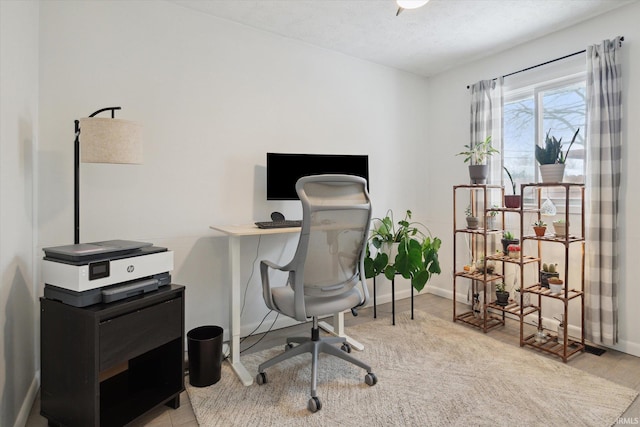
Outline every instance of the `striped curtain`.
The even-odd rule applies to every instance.
[[[585,283],[586,300],[585,325],[585,337],[596,344],[615,345],[618,340],[618,241],[617,222],[621,159],[621,73],[620,54],[621,40],[618,38],[587,47],[587,107],[588,139],[586,193],[586,231],[587,259]]]
[[[471,93],[470,142],[472,144],[483,141],[491,134],[493,147],[502,151],[502,137],[503,77],[493,80],[483,80],[471,85],[470,89]],[[501,160],[500,156],[489,156],[487,162],[490,171],[487,184],[493,184],[500,183],[502,175],[501,168]]]

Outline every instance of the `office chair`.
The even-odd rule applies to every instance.
[[[304,353],[312,353],[311,397],[307,404],[311,413],[320,410],[322,406],[317,394],[317,367],[319,354],[323,352],[343,359],[366,370],[365,383],[371,386],[377,384],[377,379],[370,366],[351,356],[350,347],[343,337],[319,337],[318,317],[353,309],[366,303],[368,296],[363,263],[371,214],[371,206],[364,178],[346,175],[316,175],[301,178],[296,184],[296,190],[302,203],[303,215],[301,232],[297,248],[293,258],[287,265],[280,266],[263,259],[260,266],[263,289],[263,297],[267,306],[272,309],[302,322],[312,320],[311,337],[299,337],[287,338],[284,352],[260,365],[255,381],[261,385],[267,382],[266,369],[280,362]],[[269,279],[270,268],[288,273],[288,278],[284,286],[272,286]],[[340,349],[333,344],[342,344]]]

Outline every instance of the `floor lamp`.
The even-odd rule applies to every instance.
[[[134,164],[142,164],[142,148],[141,125],[127,120],[115,119],[115,109],[120,111],[121,107],[109,107],[98,110],[87,117],[75,121],[75,135],[74,182],[75,186],[74,201],[74,244],[80,244],[80,226],[79,201],[80,193],[79,189],[80,161],[87,163]],[[100,118],[95,116],[106,111],[111,111],[111,118]],[[82,153],[80,153],[80,143],[82,143]]]

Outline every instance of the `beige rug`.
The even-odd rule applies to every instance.
[[[467,327],[439,319],[422,312],[416,312],[415,320],[410,320],[407,312],[397,315],[397,325],[393,326],[383,319],[348,328],[348,333],[366,346],[365,351],[352,353],[372,366],[379,383],[371,388],[364,383],[364,371],[340,360],[325,355],[321,358],[318,395],[324,407],[314,415],[306,409],[310,386],[310,356],[299,356],[267,370],[269,383],[262,385],[242,386],[228,365],[223,363],[222,379],[216,384],[203,388],[191,387],[187,382],[187,389],[197,420],[201,426],[417,426],[611,426],[639,394],[635,391],[568,366],[557,360],[539,355],[534,351],[508,345]],[[244,365],[255,375],[258,364],[282,350],[282,346],[242,357]]]

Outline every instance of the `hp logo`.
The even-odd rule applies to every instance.
[[[130,273],[132,273],[135,269],[134,265],[129,265],[127,268],[127,272]]]

